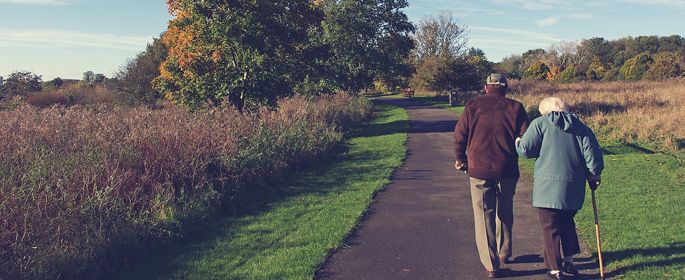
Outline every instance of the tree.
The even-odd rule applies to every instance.
[[[414,45],[410,35],[415,29],[401,9],[406,8],[409,3],[405,0],[369,0],[365,1],[351,0],[324,0],[322,6],[326,14],[326,19],[322,24],[322,44],[326,46],[330,52],[325,64],[341,88],[354,92],[359,90],[368,88],[374,81],[386,79],[386,72],[397,73],[406,72],[407,67],[404,63]]]
[[[43,91],[45,92],[54,91],[60,88],[64,83],[64,81],[59,77],[47,82],[44,82],[41,84],[42,90]]]
[[[11,97],[16,95],[21,96],[26,96],[32,93],[36,92],[40,92],[42,89],[41,85],[42,81],[41,76],[36,75],[29,71],[15,71],[10,74],[4,82],[3,86],[0,89],[0,93],[7,97]]]
[[[636,81],[641,80],[644,74],[648,69],[652,61],[651,56],[647,53],[642,53],[632,58],[627,60],[623,65],[620,70],[618,78],[622,80],[627,80]]]
[[[685,38],[678,35],[671,35],[673,36],[661,37],[659,39],[659,48],[658,52],[674,52],[682,54],[680,55],[685,55]]]
[[[500,73],[504,75],[509,79],[521,79],[523,75],[523,70],[520,69],[523,62],[521,55],[511,55],[506,57],[500,62],[496,64],[494,68],[495,68],[496,72]]]
[[[94,72],[92,71],[86,71],[88,72],[84,72],[83,75],[82,81],[86,82],[87,83],[93,83],[95,80],[96,76]]]
[[[152,81],[160,75],[160,66],[166,59],[168,51],[167,46],[163,44],[160,38],[155,38],[152,44],[148,44],[145,51],[140,53],[134,58],[128,60],[119,70],[115,75],[115,85],[116,89],[124,93],[129,104],[151,104],[162,98],[162,94],[153,88]]]
[[[559,76],[557,80],[564,82],[572,82],[577,81],[582,79],[583,75],[584,74],[579,71],[578,71],[577,67],[574,63],[568,67],[565,68],[559,75]]]
[[[609,69],[609,67],[603,64],[598,56],[594,56],[591,63],[588,67],[588,69],[586,72],[586,78],[589,80],[602,80]]]
[[[308,0],[277,1],[261,0],[242,0],[230,1],[210,0],[204,1],[182,0],[167,0],[171,15],[175,15],[162,39],[169,48],[167,59],[162,63],[160,76],[154,80],[155,88],[164,94],[166,98],[195,109],[206,102],[219,103],[225,98],[240,110],[248,106],[268,103],[273,105],[278,97],[292,94],[292,89],[297,82],[303,80],[306,74],[299,69],[309,69],[301,66],[307,62],[308,46],[310,32],[315,32],[323,17],[318,7]],[[312,61],[317,57],[311,57]]]
[[[483,71],[491,72],[494,65],[485,59],[483,50],[471,48],[467,50],[466,26],[462,25],[458,20],[454,18],[451,12],[440,11],[438,15],[425,16],[419,23],[416,35],[414,39],[417,46],[413,53],[412,58],[416,71],[409,82],[415,87],[422,88],[427,90],[443,92],[452,89],[459,89],[463,91],[476,89],[485,76],[481,77]]]
[[[530,66],[524,73],[524,78],[530,78],[540,80],[545,80],[547,77],[549,73],[549,69],[547,65],[541,61],[537,61],[537,62]]]
[[[663,53],[656,54],[652,56],[653,62],[649,67],[649,68],[644,74],[643,79],[652,80],[661,80],[659,79],[678,77],[683,75],[683,70],[681,66],[683,63],[683,57],[679,53],[671,52],[661,52]]]
[[[454,18],[452,12],[439,11],[438,15],[424,16],[420,21],[414,39],[416,43],[416,47],[413,54],[415,59],[420,59],[426,57],[437,57],[447,59],[458,57],[462,55],[467,44],[467,37],[466,26],[461,24],[459,20]]]

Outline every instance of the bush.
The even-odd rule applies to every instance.
[[[683,57],[679,53],[669,52],[664,52],[652,56],[654,61],[654,63],[650,65],[649,69],[644,73],[643,79],[652,80],[658,80],[668,78],[674,78],[683,75],[683,70],[681,67],[681,63],[683,63]]]
[[[561,72],[558,79],[559,81],[568,82],[572,82],[581,80],[583,76],[583,73],[579,72],[575,64],[572,64]]]
[[[618,78],[622,80],[636,81],[641,80],[644,74],[648,69],[652,61],[651,56],[647,53],[642,53],[632,58],[627,60],[620,69]]]
[[[27,104],[31,105],[36,107],[43,108],[49,107],[55,105],[68,105],[69,101],[68,97],[63,93],[57,93],[49,92],[47,93],[41,93],[31,96],[26,100]]]
[[[365,99],[344,94],[312,99],[297,96],[280,101],[277,109],[261,108],[255,113],[241,113],[229,106],[208,108],[191,112],[184,108],[169,105],[162,109],[95,107],[74,106],[69,108],[55,106],[41,110],[27,106],[13,110],[0,112],[0,147],[0,214],[0,276],[9,279],[92,279],[155,246],[155,242],[179,235],[185,223],[236,208],[240,203],[239,198],[261,189],[270,188],[314,157],[331,148],[341,137],[341,131],[370,117],[370,104]]]
[[[548,66],[544,63],[540,61],[539,61],[537,62],[536,62],[527,69],[524,73],[523,77],[526,78],[534,79],[539,80],[544,80],[546,79],[548,75],[550,70]]]

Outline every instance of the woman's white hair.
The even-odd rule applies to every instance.
[[[539,110],[542,116],[550,112],[555,111],[566,112],[570,109],[568,107],[560,98],[556,97],[547,97],[542,100],[539,105]]]

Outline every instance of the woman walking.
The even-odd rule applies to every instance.
[[[533,206],[537,207],[544,242],[544,259],[548,277],[554,279],[564,279],[564,273],[578,275],[578,271],[574,264],[573,255],[581,253],[575,226],[574,217],[583,206],[585,195],[585,181],[594,189],[599,185],[604,165],[601,149],[592,131],[573,114],[568,112],[568,106],[558,97],[550,97],[542,100],[538,108],[542,116],[532,121],[528,129],[521,138],[516,141],[517,152],[521,158],[536,158],[534,175]],[[560,246],[564,256],[562,260]]]

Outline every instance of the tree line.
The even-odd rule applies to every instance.
[[[569,41],[563,41],[551,45],[547,50],[541,49],[530,50],[520,55],[512,55],[505,58],[496,66],[497,71],[515,79],[532,79],[556,81],[598,80],[605,81],[627,80],[634,81],[645,79],[650,80],[655,80],[682,76],[685,63],[685,38],[678,35],[670,36],[650,36],[626,37],[612,41],[599,37],[583,40],[579,42]]]
[[[531,79],[555,81],[657,79],[682,76],[685,53],[685,38],[677,35],[665,37],[652,36],[628,37],[612,41],[601,38],[584,39],[580,42],[563,41],[553,44],[547,49],[532,49],[520,55],[507,56],[499,63],[488,61],[482,49],[468,48],[468,27],[450,12],[440,11],[436,14],[424,16],[417,24],[410,22],[402,10],[408,6],[407,0],[300,0],[286,1],[254,0],[218,1],[167,0],[169,12],[175,16],[164,32],[135,57],[127,60],[112,78],[99,77],[97,81],[87,71],[78,87],[105,87],[126,104],[152,104],[163,98],[193,109],[202,107],[206,103],[220,104],[227,102],[240,110],[275,104],[277,99],[295,94],[318,95],[342,91],[357,92],[374,90],[386,93],[397,92],[406,87],[432,92],[445,92],[449,90],[470,91],[481,90],[486,75],[498,71],[511,79]],[[12,73],[0,90],[0,95],[30,95],[36,92],[53,91],[67,86],[60,78],[43,83],[38,75],[28,72]],[[74,100],[69,93],[61,102],[68,103]]]

